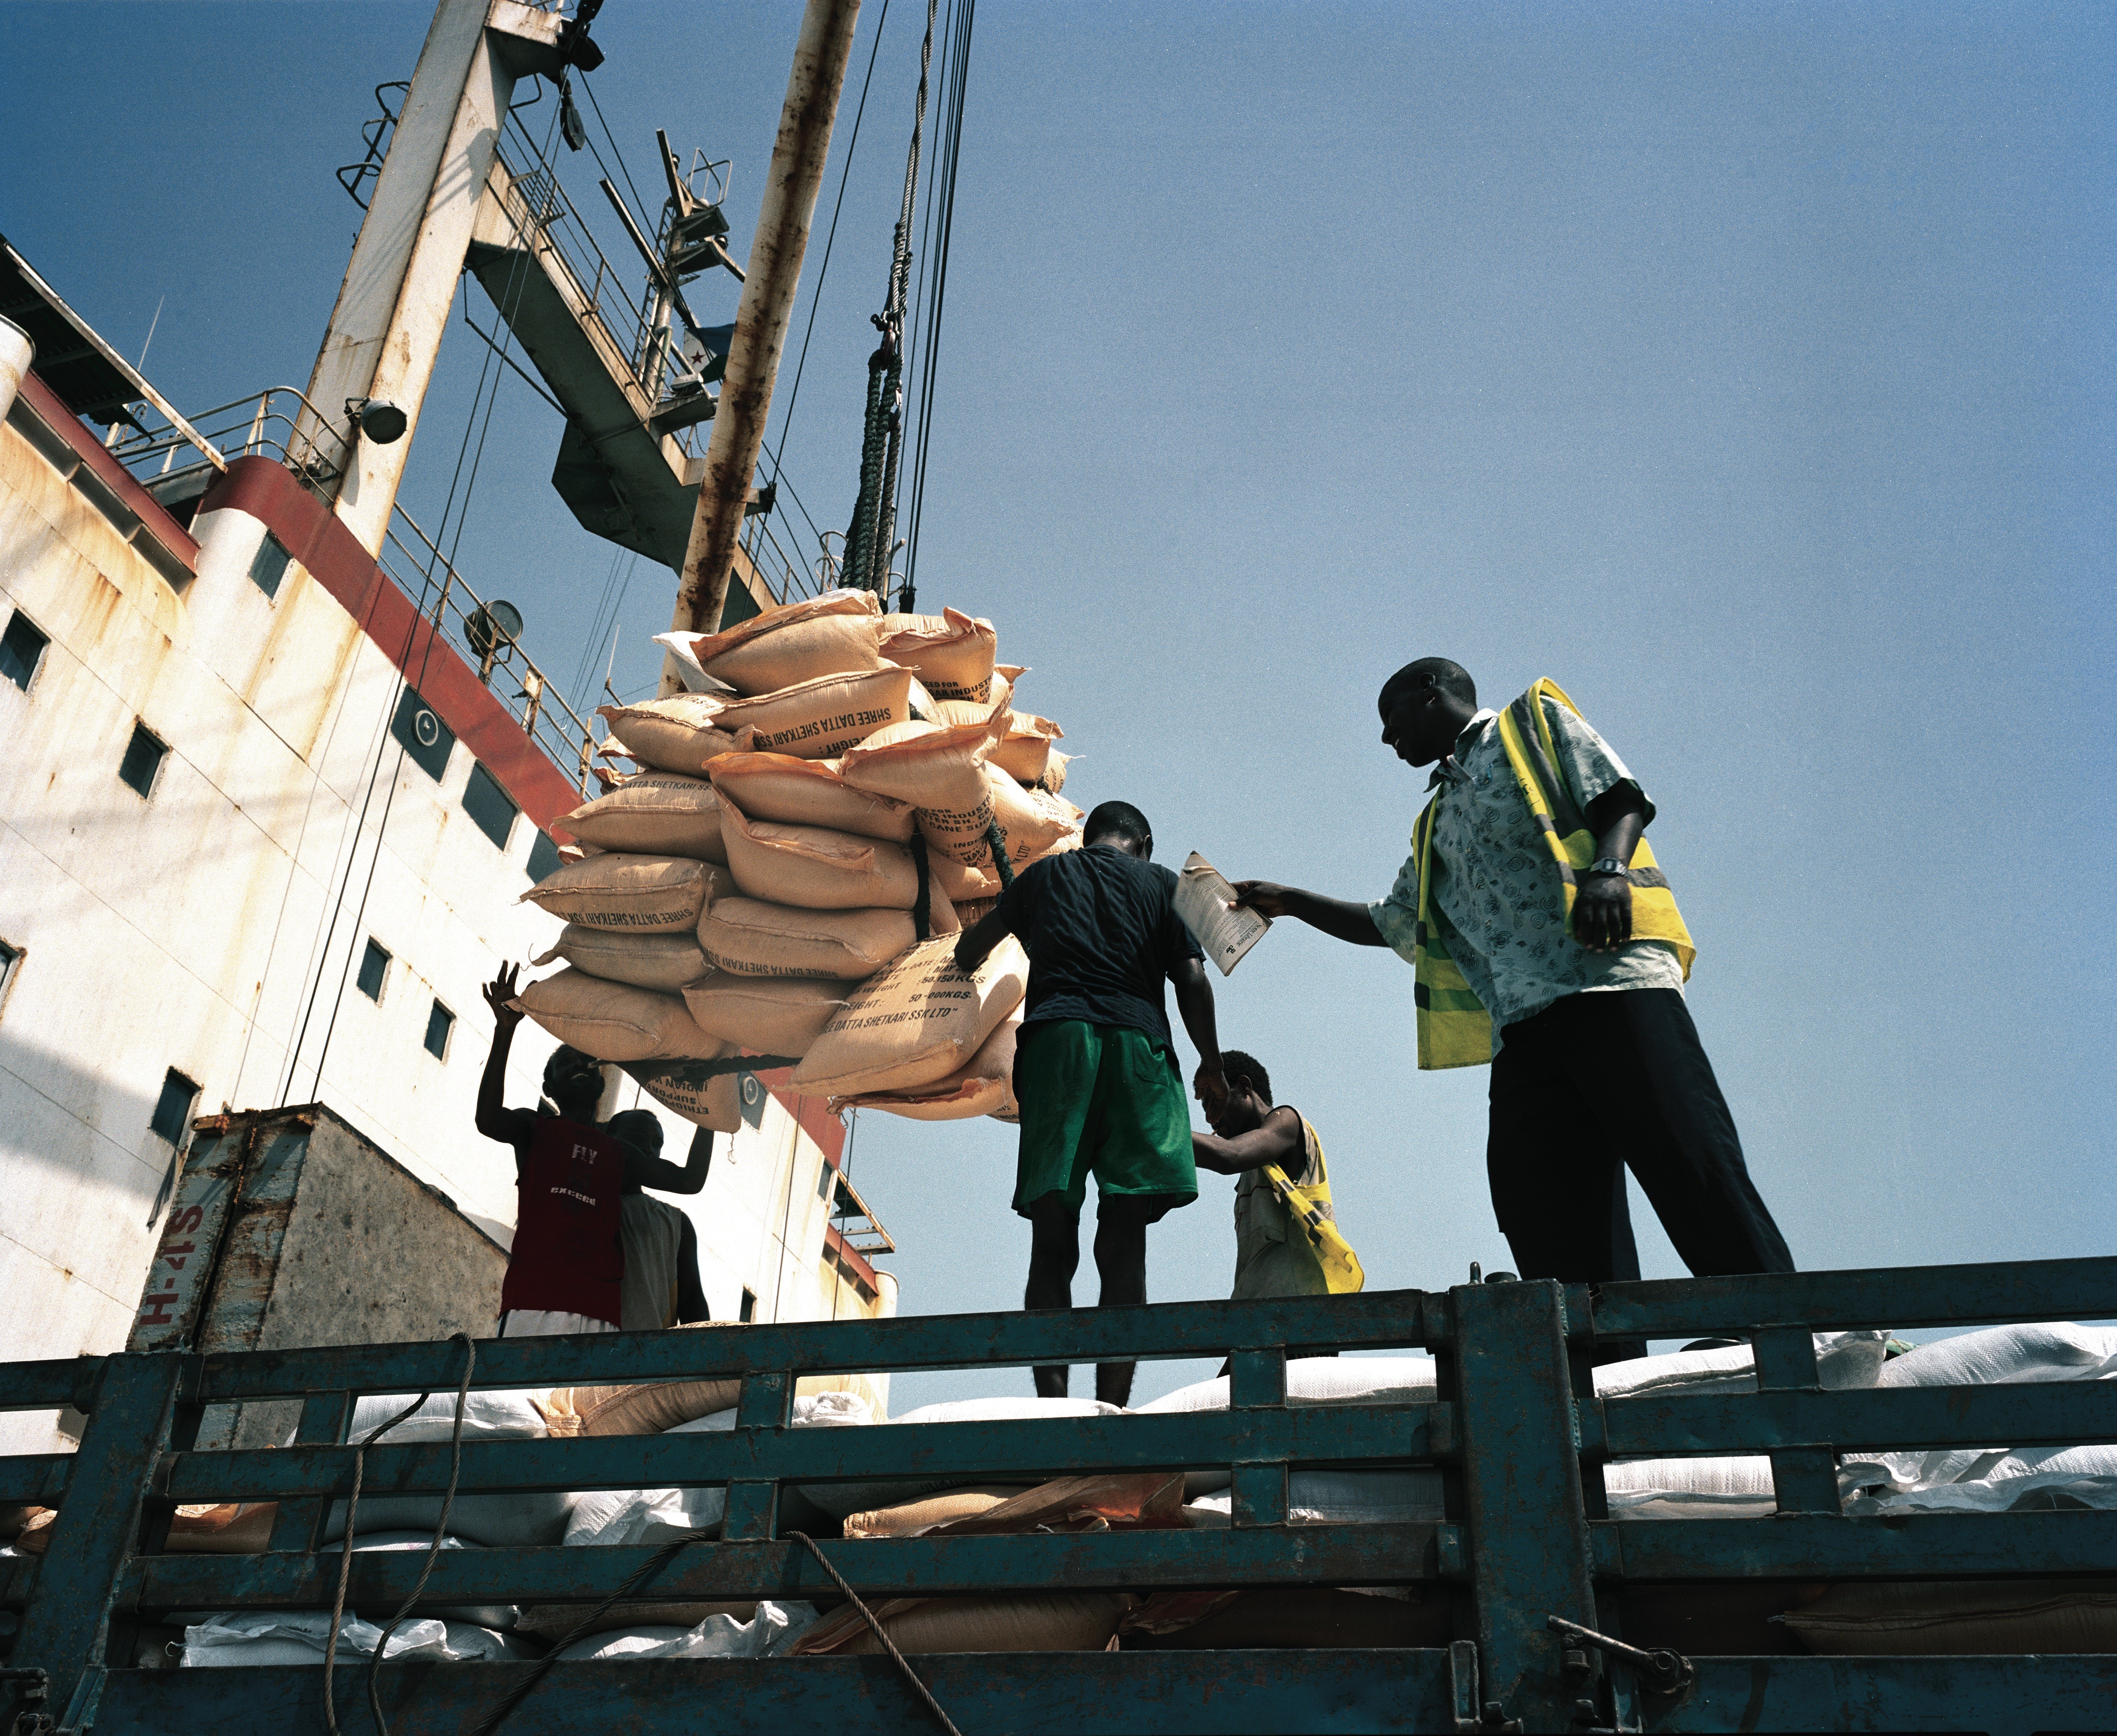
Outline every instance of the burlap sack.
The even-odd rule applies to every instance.
[[[740,897],[717,899],[700,919],[696,935],[708,962],[734,975],[756,977],[828,977],[850,981],[869,977],[915,943],[911,912],[890,910],[809,911]]]
[[[547,1435],[553,1439],[657,1434],[680,1424],[732,1408],[739,1402],[740,1375],[653,1383],[560,1388],[533,1402],[544,1418]],[[740,1330],[741,1322],[696,1322],[672,1330]]]
[[[850,991],[845,981],[831,978],[736,976],[721,970],[692,985],[686,993],[686,1004],[700,1029],[754,1054],[803,1057],[831,1018],[842,1009]]]
[[[698,1029],[680,995],[658,993],[601,979],[570,967],[551,977],[525,985],[510,1006],[523,1012],[551,1035],[600,1060],[623,1063],[662,1058],[712,1060],[727,1054],[729,1045]]]
[[[671,651],[690,686],[701,686],[694,674],[726,683],[744,695],[764,694],[823,676],[878,667],[880,604],[872,593],[839,589],[814,598],[774,607],[712,635],[677,631],[657,636],[656,641]]]
[[[625,778],[609,792],[568,815],[558,824],[577,839],[599,850],[690,857],[723,863],[727,860],[721,842],[718,798],[706,778],[653,770]]]
[[[1188,1529],[1183,1511],[1185,1476],[1182,1471],[1105,1471],[1061,1477],[1031,1488],[983,1512],[957,1517],[939,1529],[950,1535],[1020,1534],[1046,1531],[1094,1531],[1107,1529]]]
[[[1054,795],[1062,794],[1067,778],[1067,769],[1073,755],[1068,755],[1053,750],[1049,752],[1046,771],[1039,783],[1040,787]]]
[[[947,1490],[850,1516],[843,1522],[846,1539],[913,1535],[958,1520],[978,1517],[1022,1494],[1029,1485],[996,1484]]]
[[[1040,783],[1049,768],[1053,741],[1063,737],[1063,732],[1054,722],[1031,714],[1009,710],[1008,732],[990,751],[986,764],[1022,784],[1035,786]],[[961,727],[987,721],[991,708],[958,700],[939,706],[933,720],[947,727]]]
[[[820,1093],[850,1096],[915,1087],[942,1078],[960,1069],[1023,999],[1029,963],[1018,942],[1009,936],[994,949],[969,977],[954,963],[952,939],[940,936],[920,944],[853,993],[843,1010],[831,1021],[792,1076],[796,1088]]]
[[[918,724],[880,732],[843,755],[842,776],[851,786],[910,803],[917,811],[918,828],[929,841],[929,853],[971,866],[990,860],[987,833],[993,820],[991,792],[981,768],[1006,728],[1006,713],[996,707],[986,724],[948,728]]]
[[[828,759],[841,755],[878,730],[909,720],[910,672],[892,665],[863,672],[820,676],[755,697],[722,701],[717,727],[739,734],[745,750],[781,753],[806,759]]]
[[[942,616],[890,614],[881,618],[880,655],[914,671],[937,702],[966,700],[990,704],[997,635],[990,621],[971,617],[952,608],[944,608]]]
[[[1086,815],[1061,797],[1038,789],[1025,789],[1010,777],[988,764],[985,769],[992,800],[994,817],[1003,835],[1011,863],[1023,865],[1058,848],[1069,833],[1078,833]]]
[[[749,820],[729,797],[722,806],[730,870],[740,890],[751,897],[808,909],[914,908],[919,879],[911,853],[905,846],[815,826]]]
[[[986,1115],[1008,1120],[1019,1115],[1012,1078],[1016,1046],[1025,1008],[1019,1004],[998,1026],[963,1067],[931,1084],[894,1091],[831,1098],[829,1106],[833,1115],[851,1108],[873,1108],[916,1120],[936,1121],[971,1119]]]
[[[619,748],[641,764],[695,777],[711,757],[738,747],[734,736],[715,722],[726,702],[725,695],[703,693],[680,695],[632,705],[608,705],[598,708],[596,715],[605,720]]]
[[[713,783],[750,818],[785,824],[813,825],[900,843],[908,842],[916,829],[911,806],[855,788],[843,782],[838,760],[805,760],[779,754],[749,753],[723,755],[713,764]]]
[[[676,993],[708,975],[710,968],[697,944],[695,929],[674,933],[624,933],[593,928],[570,922],[550,950],[530,962],[539,967],[560,959],[595,977],[662,992]]]
[[[173,1519],[164,1552],[247,1554],[263,1553],[267,1548],[278,1512],[278,1503],[228,1503],[178,1506]],[[23,1554],[40,1557],[47,1553],[56,1510],[32,1507],[12,1546]]]
[[[1130,1593],[1008,1594],[973,1598],[897,1599],[869,1602],[874,1617],[902,1654],[1105,1651],[1126,1609],[1137,1600]],[[820,1620],[793,1646],[790,1655],[852,1655],[879,1652],[881,1647],[860,1614],[849,1604]]]
[[[520,897],[563,920],[587,927],[630,933],[673,933],[695,927],[703,912],[714,898],[733,889],[725,867],[685,858],[607,852],[562,866]]]
[[[2117,1580],[1849,1583],[1833,1586],[1820,1598],[1786,1612],[1780,1619],[1811,1651],[1827,1655],[1943,1655],[2117,1652]]]
[[[657,1104],[694,1125],[714,1133],[736,1133],[743,1123],[740,1073],[710,1069],[700,1060],[654,1060],[625,1064],[624,1069]],[[716,1061],[726,1060],[726,1051]]]

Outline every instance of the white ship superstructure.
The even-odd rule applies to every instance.
[[[639,504],[635,514],[591,527],[632,547],[662,551],[671,511],[703,469],[681,436],[703,418],[662,402],[666,322],[620,354],[605,313],[568,307],[578,277],[552,238],[559,205],[548,186],[533,212],[496,145],[514,78],[551,67],[556,15],[501,0],[445,0],[404,105],[309,391],[263,391],[195,421],[182,418],[11,249],[0,260],[0,313],[35,341],[0,433],[0,1281],[9,1300],[2,1348],[11,1360],[108,1352],[127,1341],[193,1120],[222,1110],[325,1102],[504,1244],[515,1214],[511,1155],[474,1132],[473,1103],[492,1024],[479,990],[501,962],[542,952],[558,925],[518,895],[557,864],[556,824],[593,791],[591,731],[394,501],[451,293],[467,261],[538,286],[504,313],[550,324],[541,367],[567,398],[566,442],[616,455],[590,482]],[[894,1311],[894,1282],[865,1258],[888,1243],[839,1173],[840,1124],[770,1074],[744,1077],[744,1126],[718,1138],[706,1191],[680,1203],[699,1226],[703,1279],[716,1318],[825,1318]],[[63,1448],[64,1414],[0,1421],[0,1452]],[[547,1044],[525,1030],[510,1069],[509,1101],[533,1104]],[[747,559],[738,561],[729,620],[779,599]],[[630,427],[597,428],[570,344]],[[585,524],[602,506],[570,492],[565,445],[556,483]],[[680,1158],[692,1128],[662,1110],[667,1154]],[[605,1110],[638,1100],[626,1081]]]

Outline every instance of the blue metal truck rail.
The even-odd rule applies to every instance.
[[[685,1548],[636,1595],[671,1600],[833,1596],[817,1560],[779,1530],[782,1485],[887,1478],[1024,1483],[1091,1470],[1231,1469],[1229,1529],[847,1540],[822,1546],[856,1589],[876,1596],[1058,1591],[1414,1586],[1447,1603],[1449,1642],[1427,1649],[1163,1651],[925,1656],[912,1662],[963,1732],[1460,1730],[2033,1730],[2117,1729],[2117,1663],[2107,1656],[1873,1657],[1691,1654],[1687,1679],[1663,1688],[1622,1657],[1552,1629],[1552,1618],[1609,1636],[1631,1599],[1659,1586],[1699,1601],[1762,1582],[2092,1577],[2117,1574],[2117,1511],[1851,1517],[1840,1512],[1837,1457],[1847,1452],[2117,1440],[2117,1383],[1824,1391],[1811,1332],[2117,1318],[2117,1259],[1579,1286],[1509,1282],[1331,1297],[481,1343],[475,1387],[528,1388],[740,1375],[732,1432],[464,1445],[459,1493],[728,1485],[723,1541]],[[77,1454],[0,1458],[0,1501],[57,1507],[46,1556],[0,1561],[0,1605],[22,1614],[1,1690],[47,1729],[278,1735],[322,1727],[321,1670],[131,1669],[134,1627],[177,1610],[330,1608],[340,1557],[315,1548],[327,1502],[350,1489],[353,1449],[341,1443],[356,1395],[456,1391],[465,1353],[447,1342],[205,1355],[174,1351],[0,1366],[0,1409],[81,1408],[89,1417]],[[563,1663],[507,1720],[509,1732],[935,1729],[887,1657]],[[803,1375],[1231,1355],[1231,1407],[1222,1411],[866,1428],[791,1429],[794,1383]],[[1771,1518],[1611,1521],[1603,1492],[1609,1459],[1768,1453],[1779,1510]],[[654,1553],[616,1547],[450,1550],[433,1562],[425,1602],[596,1603]],[[1597,1398],[1590,1374],[1598,1344],[1709,1335],[1752,1343],[1760,1390]],[[1383,1468],[1438,1466],[1446,1523],[1291,1526],[1288,1468]],[[1437,1402],[1289,1406],[1284,1387],[1291,1351],[1424,1350],[1437,1361]],[[533,1664],[404,1663],[380,1669],[381,1705],[399,1736],[466,1730]],[[269,1553],[250,1556],[159,1554],[177,1504],[241,1499],[280,1503]],[[189,1452],[205,1406],[286,1398],[304,1401],[297,1444],[276,1451]],[[449,1445],[389,1446],[367,1452],[363,1495],[441,1493],[450,1483]],[[371,1618],[397,1607],[426,1563],[414,1552],[357,1556],[346,1606]],[[341,1726],[370,1728],[357,1668],[339,1669]]]

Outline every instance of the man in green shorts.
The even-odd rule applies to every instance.
[[[1015,1210],[1032,1223],[1032,1251],[1025,1308],[1069,1309],[1086,1176],[1095,1175],[1099,1199],[1094,1254],[1101,1282],[1099,1306],[1146,1301],[1146,1226],[1197,1196],[1188,1110],[1165,1009],[1162,983],[1172,983],[1188,1037],[1205,1060],[1198,1078],[1211,1114],[1224,1093],[1212,995],[1199,947],[1175,911],[1176,875],[1151,863],[1152,833],[1145,816],[1128,803],[1105,802],[1087,816],[1082,847],[1026,866],[988,915],[964,935],[955,952],[959,967],[971,972],[1008,933],[1021,940],[1031,963],[1025,1018],[1017,1047],[1013,1084],[1021,1115]],[[1122,1406],[1130,1396],[1132,1363],[1099,1364],[1097,1398]],[[1069,1369],[1062,1365],[1035,1369],[1039,1396],[1064,1397]]]

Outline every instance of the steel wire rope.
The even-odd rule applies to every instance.
[[[504,350],[489,346],[479,373],[436,537],[430,545],[430,557],[426,566],[419,603],[408,629],[403,658],[408,659],[418,622],[423,619],[426,595],[432,588],[434,562],[442,561],[447,570],[436,605],[436,619],[421,658],[420,680],[423,681],[435,644],[445,630],[446,590],[454,575],[454,551],[459,547],[468,506],[498,391],[498,376],[491,375],[494,358],[504,357]],[[339,895],[334,907],[317,966],[317,981],[309,997],[309,1006],[289,1055],[288,1079],[279,1100],[283,1107],[297,1074],[300,1050],[314,1014],[327,967],[328,952],[344,907],[375,786],[388,754],[386,746],[379,752],[369,777]],[[457,517],[456,539],[448,556],[442,557],[439,543],[447,533],[449,515],[455,505],[473,426],[477,423],[479,398],[485,395],[487,376],[492,376],[493,384],[468,482],[464,484],[464,501]],[[354,922],[356,933],[370,897],[406,748],[400,741],[390,791],[378,827],[368,873]],[[353,949],[350,944],[316,1064],[315,1089],[321,1092],[323,1069],[352,967]],[[505,324],[505,307],[519,295],[529,252],[525,248],[510,267],[506,292],[501,305]],[[417,684],[408,683],[401,660],[398,664],[399,675],[383,716],[393,714],[408,684],[417,692]],[[558,122],[556,109],[543,149],[547,157]],[[510,325],[506,343],[511,346],[513,330]]]
[[[960,1732],[870,1609],[827,1557],[814,1539],[805,1532],[791,1531],[785,1534],[788,1539],[803,1544],[856,1610],[884,1650],[916,1691],[923,1704],[950,1736],[962,1736]]]
[[[366,1677],[367,1691],[378,1736],[388,1736],[388,1727],[379,1701],[378,1674],[389,1639],[422,1592],[438,1555],[459,1482],[461,1442],[468,1389],[476,1360],[475,1343],[466,1332],[451,1333],[450,1341],[461,1340],[466,1347],[466,1360],[457,1394],[451,1438],[450,1477],[425,1562],[412,1590],[381,1633],[373,1650]],[[339,1736],[334,1697],[334,1664],[348,1581],[366,1452],[386,1432],[417,1412],[432,1395],[430,1388],[422,1392],[408,1406],[377,1427],[355,1448],[353,1480],[340,1544],[341,1564],[332,1609],[324,1665],[326,1725],[332,1736]]]
[[[918,421],[918,448],[907,526],[906,556],[902,601],[907,613],[916,606],[916,566],[922,521],[935,394],[935,382],[959,162],[971,40],[976,0],[956,0],[957,26],[952,50],[952,101],[942,151],[942,164],[934,183],[932,198],[939,203],[940,211],[933,255],[933,289],[927,315],[925,362],[920,378],[920,406]]]

